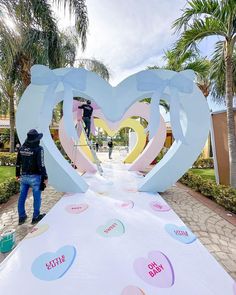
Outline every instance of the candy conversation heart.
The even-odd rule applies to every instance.
[[[123,224],[120,220],[116,219],[112,219],[108,221],[106,221],[108,222],[104,225],[99,226],[97,229],[97,233],[103,237],[109,238],[116,237],[123,235],[125,231],[125,228]]]
[[[236,283],[235,281],[233,287],[234,295],[236,295]]]
[[[67,212],[73,214],[77,214],[81,213],[86,210],[88,209],[88,204],[71,204],[73,205],[69,205],[65,208]]]
[[[116,203],[116,206],[120,208],[127,209],[132,209],[134,206],[134,202],[132,200],[128,200],[120,203]]]
[[[163,288],[167,288],[171,287],[174,283],[174,271],[171,263],[167,256],[163,253],[159,251],[153,251],[148,254],[148,258],[143,258],[143,257],[136,259],[133,266],[136,273],[140,278],[148,284],[153,286],[156,287]]]
[[[194,242],[196,240],[196,236],[185,226],[179,226],[172,224],[166,224],[165,227],[165,229],[171,237],[185,244],[189,244]]]
[[[74,260],[76,255],[76,251],[75,247],[69,245],[65,245],[67,246],[62,247],[57,251],[53,253],[52,252],[48,252],[44,253],[37,258],[35,260],[32,265],[31,270],[34,276],[41,280],[47,281],[51,281],[56,280],[62,277],[70,268],[73,263]]]
[[[172,209],[166,204],[161,203],[161,202],[154,201],[150,203],[150,208],[151,206],[152,210],[160,212],[164,212],[169,211]]]
[[[26,237],[26,239],[33,238],[42,234],[48,230],[49,226],[48,224],[41,224],[39,225],[38,225],[32,228],[30,232]]]
[[[122,295],[145,295],[145,293],[139,288],[135,286],[126,286],[128,287],[124,288],[121,294]]]

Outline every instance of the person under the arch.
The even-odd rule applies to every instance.
[[[82,118],[85,124],[85,131],[87,135],[88,139],[90,135],[91,125],[91,118],[93,111],[93,107],[91,106],[91,102],[90,100],[86,100],[88,101],[84,104],[78,107],[78,108],[83,110],[83,116]]]

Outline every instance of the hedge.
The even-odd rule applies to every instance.
[[[18,180],[17,182],[17,179],[13,177],[14,178],[9,178],[9,179],[5,181],[0,184],[0,204],[3,203],[7,202],[11,196],[12,196],[20,191],[20,184]]]
[[[15,166],[16,162],[17,153],[1,152],[0,153],[0,166]]]
[[[194,175],[193,173],[189,172],[187,172],[187,173],[183,175],[181,179],[179,181],[184,184],[196,191],[213,200],[217,203],[222,206],[226,209],[234,213],[236,213],[236,189],[233,188],[228,186],[220,185],[215,184],[214,182],[210,180],[206,180],[202,177],[198,175]]]
[[[194,163],[192,166],[194,168],[214,168],[214,165],[213,158],[208,158],[202,159],[204,158],[198,158]]]

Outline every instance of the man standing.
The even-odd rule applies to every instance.
[[[91,118],[93,111],[93,107],[91,105],[91,101],[89,100],[87,100],[87,103],[82,105],[77,108],[82,109],[83,109],[83,117],[82,117],[85,124],[85,131],[87,135],[88,139],[90,135],[91,123]]]
[[[27,197],[28,191],[30,187],[32,188],[34,201],[33,205],[34,209],[32,221],[32,225],[38,222],[47,214],[40,214],[41,200],[41,190],[44,190],[46,180],[48,179],[44,162],[44,152],[43,148],[39,144],[43,134],[38,132],[34,128],[27,133],[27,138],[24,143],[20,148],[17,155],[16,170],[16,175],[17,179],[20,179],[20,194],[18,202],[19,226],[26,221],[27,217],[25,210],[25,202]]]
[[[99,148],[99,143],[97,141],[95,145],[96,149],[96,152],[98,152]]]
[[[112,159],[111,156],[112,155],[113,143],[112,139],[108,142],[109,154],[109,159]]]

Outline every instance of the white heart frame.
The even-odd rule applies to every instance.
[[[150,134],[155,133],[153,129],[158,128],[159,118],[159,98],[167,99],[170,104],[170,114],[172,130],[176,139],[165,156],[142,180],[139,187],[139,191],[160,192],[164,191],[178,180],[192,164],[200,153],[207,139],[210,126],[210,117],[208,105],[203,95],[194,82],[194,76],[192,71],[186,71],[178,73],[172,71],[159,69],[155,70],[146,70],[132,75],[114,87],[97,75],[82,68],[64,68],[53,70],[41,65],[34,65],[31,70],[31,83],[25,91],[19,103],[16,118],[16,126],[20,141],[24,142],[27,132],[33,128],[44,134],[41,143],[45,151],[45,161],[50,183],[56,190],[64,192],[84,192],[88,189],[88,185],[63,157],[52,140],[49,128],[54,106],[63,99],[63,107],[66,131],[73,138],[78,138],[73,123],[72,109],[73,105],[73,96],[78,96],[93,100],[101,108],[103,113],[108,120],[114,122],[119,121],[132,104],[146,97],[152,97],[152,102]]]

